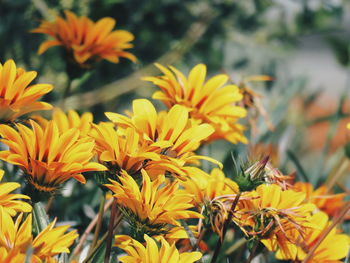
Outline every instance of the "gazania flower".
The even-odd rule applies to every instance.
[[[198,160],[203,159],[222,165],[217,161],[205,156],[199,156],[192,153],[200,146],[201,142],[210,136],[215,131],[209,124],[196,124],[189,119],[188,111],[184,106],[176,105],[167,112],[163,112],[157,113],[152,103],[145,99],[133,100],[133,111],[130,118],[120,114],[107,112],[106,116],[120,128],[124,129],[131,128],[138,132],[141,138],[146,142],[149,147],[148,151],[156,152],[161,155],[161,160],[157,161],[155,160],[148,163],[145,169],[152,174],[158,169],[158,174],[168,171],[180,177],[186,176],[186,170],[185,165],[191,163],[198,163]]]
[[[316,249],[312,256],[307,262],[310,263],[339,263],[343,262],[341,259],[345,258],[348,252],[349,246],[349,236],[345,234],[341,234],[336,228],[333,228]],[[293,260],[302,261],[309,253],[311,249],[321,237],[322,231],[327,228],[330,224],[327,214],[322,212],[318,212],[311,217],[310,222],[315,226],[312,228],[306,228],[304,235],[302,240],[300,237],[298,245],[294,245],[294,249],[292,249],[295,253],[291,255],[286,254],[282,251],[278,251],[275,256],[279,259],[288,260],[288,259]]]
[[[27,113],[39,110],[48,110],[52,108],[51,104],[37,101],[39,98],[52,90],[53,86],[49,84],[36,84],[28,86],[35,78],[37,74],[35,71],[26,72],[23,68],[17,68],[15,62],[12,60],[8,60],[3,66],[0,62],[0,122],[10,122]]]
[[[105,59],[113,63],[118,63],[120,57],[124,57],[136,62],[136,57],[130,53],[125,51],[133,46],[130,42],[135,38],[130,32],[123,30],[118,30],[112,31],[115,26],[116,22],[113,18],[107,17],[104,18],[95,23],[85,16],[78,17],[73,13],[69,11],[65,11],[66,19],[57,16],[56,21],[51,22],[47,21],[43,21],[40,26],[32,31],[34,33],[39,33],[46,34],[52,37],[54,39],[43,42],[40,46],[38,52],[40,54],[44,53],[49,48],[55,46],[63,46],[71,57],[79,64],[83,66],[89,66],[90,63]]]
[[[185,192],[193,195],[194,202],[200,210],[204,204],[211,201],[217,197],[225,196],[237,194],[239,191],[238,185],[233,181],[225,176],[222,170],[215,168],[211,171],[210,175],[206,176],[196,174],[192,174],[190,178],[185,181],[180,182],[183,187]]]
[[[15,222],[12,219],[8,214],[3,211],[0,206],[0,251],[4,251],[7,253],[7,257],[13,256],[15,258],[21,258],[21,254],[25,254],[29,248],[33,248],[32,262],[56,262],[53,257],[61,253],[69,253],[68,247],[71,246],[74,241],[77,237],[76,231],[65,233],[70,226],[62,226],[54,228],[56,222],[55,220],[51,223],[34,238],[32,235],[32,216],[30,213],[22,223],[23,214],[19,215]],[[11,254],[15,251],[14,255]]]
[[[154,263],[168,262],[177,263],[191,263],[195,262],[201,258],[202,254],[199,252],[190,252],[180,253],[176,247],[175,244],[171,245],[162,237],[160,239],[160,248],[158,248],[157,244],[150,236],[144,235],[145,244],[144,245],[137,241],[126,236],[121,236],[119,239],[116,235],[116,246],[124,250],[127,254],[127,256],[123,256],[118,259],[124,263],[134,263],[132,262],[147,263],[145,262]]]
[[[290,250],[304,235],[306,228],[311,226],[310,221],[311,212],[315,209],[315,205],[308,203],[304,204],[305,194],[291,190],[282,191],[280,187],[274,184],[270,185],[263,184],[258,186],[255,192],[252,192],[252,199],[240,204],[242,213],[241,223],[246,231],[247,235],[253,238],[257,238],[271,251],[276,251],[278,247],[286,255],[295,253]],[[292,229],[296,231],[293,232],[289,231]]]
[[[52,120],[56,123],[60,133],[65,132],[72,128],[77,128],[80,132],[80,136],[83,137],[87,135],[91,130],[92,128],[93,116],[91,112],[85,112],[80,116],[77,112],[73,110],[69,110],[66,115],[60,108],[54,108],[52,116]],[[31,119],[33,119],[37,122],[44,128],[50,121],[38,115],[34,115],[36,116],[31,116]]]
[[[214,77],[205,82],[206,72],[206,65],[200,64],[194,67],[187,78],[179,71],[170,65],[170,70],[158,64],[155,65],[161,70],[164,75],[159,77],[147,77],[143,80],[150,81],[161,89],[153,94],[153,98],[161,100],[169,108],[177,104],[184,106],[189,110],[191,117],[202,123],[207,123],[214,127],[215,131],[208,140],[225,139],[233,143],[242,142],[246,144],[247,140],[243,134],[244,127],[236,122],[246,116],[246,110],[239,106],[237,106],[237,102],[241,101],[243,97],[236,85],[226,85],[229,76],[222,74]]]
[[[18,200],[16,199],[30,199],[30,197],[22,194],[11,194],[9,193],[20,187],[20,184],[13,182],[7,182],[9,183],[3,182],[5,183],[0,183],[0,205],[4,210],[4,212],[8,212],[11,216],[15,216],[17,212],[31,212],[32,208],[30,204],[24,201]],[[4,174],[4,170],[0,170],[0,182],[2,179]]]
[[[306,200],[314,204],[321,210],[328,214],[330,216],[334,217],[341,208],[345,205],[344,198],[346,197],[346,193],[334,194],[332,192],[326,185],[323,185],[318,188],[314,190],[313,186],[309,183],[297,182],[294,186],[294,190],[298,192],[302,192],[306,194]]]
[[[117,175],[123,170],[127,171],[131,175],[138,173],[146,164],[148,160],[159,160],[160,158],[158,154],[149,151],[149,147],[147,147],[138,133],[133,128],[129,128],[122,134],[116,130],[112,123],[101,122],[97,125],[93,124],[93,129],[89,136],[95,139],[96,143],[95,149],[98,155],[99,160],[107,166],[109,170]]]
[[[55,192],[61,184],[70,178],[74,178],[80,182],[85,184],[85,179],[81,172],[94,171],[102,171],[107,169],[99,163],[89,162],[93,156],[94,143],[93,139],[87,137],[78,139],[80,134],[79,130],[73,128],[61,133],[56,123],[51,121],[43,128],[39,126],[36,122],[30,120],[31,129],[21,124],[16,124],[18,131],[6,125],[0,125],[0,134],[4,139],[0,140],[9,146],[9,150],[0,152],[0,159],[19,166],[23,171],[29,183],[35,190],[45,192]]]
[[[196,212],[188,210],[194,206],[191,203],[192,199],[191,195],[179,191],[179,184],[177,181],[164,185],[165,180],[165,176],[159,176],[153,181],[151,181],[149,175],[142,169],[142,185],[140,190],[137,182],[129,175],[124,171],[119,178],[120,183],[110,180],[113,183],[104,185],[109,188],[113,192],[117,202],[121,207],[135,234],[138,238],[142,238],[144,233],[151,235],[159,234],[166,230],[165,227],[169,225],[180,226],[179,219],[197,218],[201,218],[200,214]]]

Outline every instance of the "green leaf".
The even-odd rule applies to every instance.
[[[106,247],[105,243],[101,246],[100,246],[92,260],[91,263],[104,263],[104,259]]]
[[[40,202],[38,202],[33,204],[33,232],[36,236],[38,234],[49,225],[49,219],[46,213],[43,204]]]

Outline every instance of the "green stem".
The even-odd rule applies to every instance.
[[[103,236],[97,243],[96,245],[93,249],[84,260],[82,263],[88,263],[92,258],[97,251],[106,240],[109,233],[109,231],[107,231]],[[123,217],[121,214],[116,221],[118,221],[115,224],[113,229],[115,230],[121,221]]]
[[[89,253],[94,247],[95,247],[98,240],[98,239],[102,224],[103,221],[104,209],[106,198],[106,194],[104,191],[100,202],[100,203],[98,215],[98,220],[96,226],[92,243],[90,247]]]

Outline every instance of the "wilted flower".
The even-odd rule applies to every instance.
[[[37,101],[39,98],[52,90],[53,86],[49,84],[36,84],[28,86],[35,78],[38,74],[34,71],[27,72],[21,68],[17,68],[15,62],[12,60],[8,60],[3,66],[0,62],[0,122],[10,122],[27,113],[40,110],[48,110],[52,108],[51,104]]]
[[[0,205],[3,209],[3,211],[8,213],[12,216],[15,216],[17,212],[31,212],[32,208],[30,204],[26,202],[21,200],[16,200],[19,199],[30,199],[30,197],[26,195],[20,194],[11,194],[9,193],[20,187],[20,183],[10,182],[3,182],[5,183],[0,183]],[[0,169],[0,181],[1,181],[4,175],[4,171]]]
[[[304,233],[303,238],[299,238],[297,243],[295,245],[291,245],[289,250],[293,252],[289,254],[284,253],[284,251],[280,250],[276,253],[276,257],[280,259],[286,260],[291,259],[289,260],[301,261],[306,258],[312,248],[318,241],[321,237],[322,232],[331,224],[326,214],[322,212],[316,212],[310,219],[310,223],[314,226],[311,228],[306,228]],[[341,259],[345,258],[348,252],[349,246],[349,242],[350,238],[348,235],[339,233],[339,231],[334,227],[328,235],[327,235],[316,249],[309,260],[306,262],[311,263],[339,263],[343,262]],[[298,235],[296,232],[295,234],[297,237]]]
[[[155,77],[147,77],[143,80],[150,81],[157,86],[163,91],[158,91],[153,94],[153,98],[161,100],[164,104],[170,108],[176,104],[184,106],[189,110],[191,117],[201,123],[208,123],[216,130],[207,140],[225,139],[233,143],[242,142],[246,144],[247,140],[243,133],[244,127],[236,121],[246,116],[246,110],[236,104],[244,98],[236,85],[226,85],[229,78],[226,74],[217,75],[205,82],[206,72],[206,65],[200,64],[194,67],[187,78],[179,71],[170,65],[170,70],[158,64],[155,65],[165,74],[163,76]]]
[[[116,246],[124,250],[128,254],[119,258],[120,261],[124,263],[131,263],[135,262],[142,263],[150,262],[155,263],[167,262],[178,263],[191,263],[195,262],[201,258],[202,254],[199,252],[190,252],[180,253],[174,244],[170,245],[163,237],[160,237],[160,246],[158,249],[157,243],[152,238],[147,235],[144,235],[145,244],[143,245],[138,241],[131,238],[127,236],[116,236]]]
[[[70,56],[74,60],[83,67],[87,67],[94,62],[105,59],[113,63],[118,63],[120,57],[124,57],[136,62],[136,57],[130,53],[124,50],[134,46],[129,42],[135,38],[130,32],[123,30],[118,30],[112,31],[116,23],[115,19],[108,17],[103,18],[95,23],[85,16],[78,17],[73,13],[66,10],[65,13],[66,19],[57,16],[55,21],[51,22],[47,21],[43,21],[40,26],[32,31],[34,33],[39,33],[46,34],[52,37],[54,40],[47,40],[40,45],[38,52],[40,54],[44,53],[47,49],[53,46],[63,46]]]
[[[80,182],[85,184],[85,179],[81,172],[94,171],[102,171],[107,169],[103,165],[96,163],[90,161],[93,156],[94,143],[93,139],[86,137],[79,139],[80,131],[74,128],[68,130],[61,133],[56,123],[51,121],[43,128],[38,124],[31,120],[31,129],[21,124],[16,124],[17,131],[13,128],[7,125],[0,125],[0,134],[4,139],[0,140],[9,146],[9,150],[0,152],[0,159],[19,166],[23,171],[29,184],[37,191],[42,192],[53,192],[57,190],[63,182],[73,177]]]
[[[283,190],[277,185],[272,184],[270,185],[263,184],[258,186],[252,194],[253,199],[240,203],[242,214],[241,223],[247,235],[254,240],[259,240],[271,251],[276,251],[278,248],[284,252],[282,253],[289,254],[294,252],[290,250],[292,244],[297,244],[304,236],[306,228],[311,226],[310,221],[311,212],[315,210],[315,206],[310,203],[305,203],[305,194],[291,190]],[[295,230],[292,233],[291,229]]]

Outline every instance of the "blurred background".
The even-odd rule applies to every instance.
[[[209,76],[226,72],[236,84],[245,85],[254,93],[254,106],[246,123],[250,145],[233,145],[226,142],[216,142],[210,146],[210,155],[225,163],[225,170],[229,174],[232,167],[231,152],[240,156],[247,155],[251,152],[272,156],[276,165],[285,173],[297,172],[297,176],[316,185],[335,176],[338,178],[338,191],[350,189],[349,162],[346,158],[345,144],[350,141],[350,132],[346,132],[345,125],[350,119],[350,2],[345,0],[190,0],[186,1],[168,0],[46,0],[0,0],[0,59],[2,63],[11,58],[19,65],[38,72],[37,82],[54,84],[55,90],[43,99],[57,105],[68,80],[64,58],[59,47],[51,48],[41,56],[36,55],[39,45],[46,37],[40,34],[31,34],[30,30],[39,26],[41,19],[52,19],[66,9],[95,20],[108,16],[117,19],[116,29],[125,29],[135,34],[134,47],[130,51],[137,56],[139,62],[133,63],[123,58],[118,65],[103,61],[91,70],[73,82],[73,90],[65,105],[66,109],[74,109],[80,112],[93,111],[96,122],[106,120],[103,113],[107,111],[121,112],[130,108],[132,99],[144,97],[149,98],[156,89],[139,78],[143,76],[160,74],[152,64],[156,62],[174,65],[186,74],[198,63],[207,64]],[[53,204],[53,212],[83,229],[96,210],[98,199],[87,192],[82,192],[75,182],[68,182],[61,193],[67,197]],[[269,75],[273,81],[248,81],[250,76]],[[78,219],[69,218],[72,210],[78,210],[82,216]],[[82,207],[73,201],[77,196],[88,205]],[[93,192],[95,184],[91,181],[85,186]],[[161,104],[156,102],[160,109]]]

